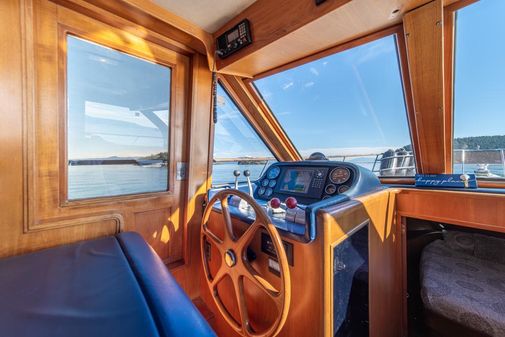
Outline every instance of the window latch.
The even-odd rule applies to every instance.
[[[179,181],[186,180],[187,178],[187,163],[185,162],[177,162],[176,169],[176,180]]]

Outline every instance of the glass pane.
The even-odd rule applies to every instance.
[[[482,0],[457,12],[455,50],[454,117],[454,152],[453,169],[455,173],[476,173],[479,178],[505,178],[505,80],[505,60],[504,55],[505,43],[501,37],[505,35],[505,22],[502,17],[505,12],[505,1]]]
[[[150,192],[167,190],[168,166],[168,135],[171,69],[167,67],[143,60],[72,36],[67,36],[67,81],[68,141],[68,199],[78,199]]]
[[[376,171],[379,175],[414,175],[414,163],[401,78],[395,40],[395,36],[389,36],[276,74],[253,82],[303,157],[307,158],[312,152],[323,152],[329,159],[350,161]]]
[[[218,85],[217,92],[217,123],[215,124],[214,147],[213,180],[213,185],[234,182],[233,170],[239,170],[243,173],[244,170],[250,170],[252,180],[258,179],[265,167],[269,165],[275,158],[240,111],[221,85]],[[241,174],[239,181],[245,181],[245,177]]]

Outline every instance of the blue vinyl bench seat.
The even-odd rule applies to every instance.
[[[19,337],[107,337],[115,336],[128,337],[215,336],[213,331],[155,253],[137,233],[127,232],[114,236],[57,247],[25,255],[7,258],[0,260],[0,336]]]

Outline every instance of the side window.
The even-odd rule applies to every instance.
[[[265,167],[275,159],[271,152],[259,137],[228,94],[221,85],[218,85],[217,92],[217,120],[214,133],[213,172],[212,177],[214,185],[229,183],[234,180],[233,171],[238,169],[242,172],[247,169],[251,171],[251,179],[255,180],[259,178]],[[244,181],[245,179],[242,174],[239,180]]]
[[[455,54],[454,110],[453,171],[457,173],[474,173],[480,178],[505,179],[505,81],[505,60],[503,56],[505,48],[505,41],[496,37],[505,35],[505,23],[502,16],[505,11],[505,1],[482,0],[458,11],[456,21]]]
[[[68,187],[67,194],[69,200],[163,191],[168,189],[169,132],[171,73],[171,69],[73,36],[67,35],[67,131]]]

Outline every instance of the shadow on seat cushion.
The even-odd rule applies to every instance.
[[[500,263],[479,258],[474,255],[477,240],[474,234],[468,233],[448,233],[443,240],[437,240],[426,246],[422,254],[420,266],[421,295],[425,307],[427,311],[466,327],[474,329],[486,336],[505,336],[505,265]]]

